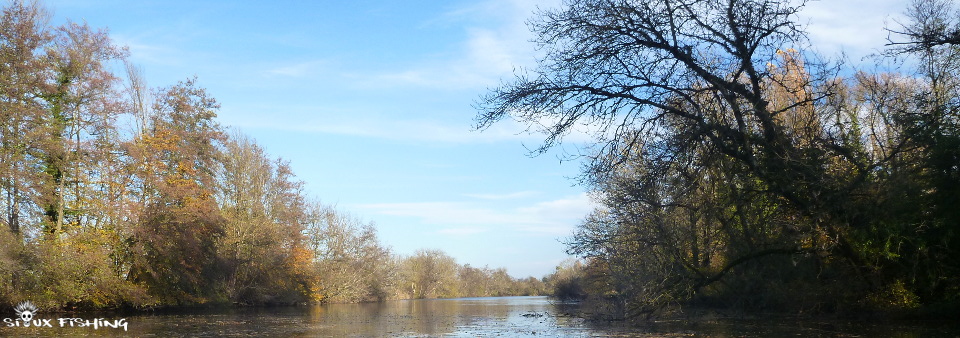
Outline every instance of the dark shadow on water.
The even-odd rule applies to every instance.
[[[782,337],[787,336],[822,337],[954,337],[960,335],[960,329],[955,322],[895,323],[857,322],[774,319],[679,319],[629,323],[622,321],[590,321],[577,316],[579,303],[554,301],[546,297],[499,297],[426,300],[409,300],[362,304],[332,304],[312,306],[289,306],[238,308],[196,308],[147,313],[129,314],[109,313],[37,314],[38,318],[50,319],[54,327],[0,327],[0,336],[130,336],[153,337],[256,336],[296,337],[383,337],[406,336],[429,337],[523,336],[554,337],[676,337],[698,336],[719,337]],[[81,317],[86,319],[125,320],[129,331],[111,328],[56,327],[57,317]]]

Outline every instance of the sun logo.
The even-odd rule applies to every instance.
[[[29,301],[26,301],[19,304],[15,309],[16,312],[22,321],[27,322],[31,321],[38,310],[37,306]]]

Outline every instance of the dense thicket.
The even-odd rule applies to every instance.
[[[172,86],[149,90],[138,68],[125,63],[126,51],[114,45],[105,31],[74,23],[56,27],[49,25],[50,15],[37,2],[9,1],[0,18],[0,272],[0,304],[10,305],[28,300],[44,308],[85,307],[143,307],[227,303],[247,304],[374,301],[382,299],[530,294],[541,294],[547,289],[539,279],[515,280],[502,271],[461,266],[440,251],[422,251],[410,257],[397,257],[377,239],[374,226],[307,198],[299,181],[286,162],[271,157],[251,139],[239,133],[229,133],[215,121],[219,104],[192,78]],[[112,71],[126,68],[122,78]]]
[[[538,67],[491,93],[480,102],[480,129],[508,117],[544,128],[546,149],[574,130],[593,132],[596,140],[583,176],[602,204],[569,239],[569,251],[588,259],[576,277],[592,297],[609,300],[623,316],[650,314],[671,305],[701,304],[750,309],[804,312],[840,312],[869,309],[900,310],[960,304],[960,116],[958,16],[948,0],[916,0],[907,12],[910,22],[893,31],[890,54],[902,66],[878,71],[853,70],[818,59],[797,20],[804,1],[744,0],[577,0],[538,15],[531,24],[544,53]]]

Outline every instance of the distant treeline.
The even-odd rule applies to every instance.
[[[28,300],[44,308],[158,307],[220,303],[247,304],[380,301],[385,299],[544,294],[549,288],[539,278],[514,279],[503,270],[460,265],[440,251],[419,251],[410,257],[399,257],[377,240],[375,227],[308,198],[286,162],[271,157],[252,140],[240,133],[229,133],[215,121],[218,103],[192,79],[164,88],[148,90],[140,71],[126,62],[127,51],[112,44],[107,32],[76,23],[50,27],[50,14],[35,2],[11,1],[3,9],[0,25],[0,230],[0,303],[9,305]],[[117,65],[126,65],[125,75],[112,72]]]
[[[960,306],[960,15],[953,0],[913,0],[906,10],[906,18],[885,31],[890,38],[886,46],[875,46],[878,54],[858,61],[866,69],[855,69],[818,55],[809,40],[802,15],[806,0],[569,0],[558,8],[541,12],[530,22],[542,55],[538,66],[518,74],[515,81],[493,90],[478,103],[480,129],[504,119],[521,122],[548,135],[540,151],[559,143],[569,132],[592,132],[596,143],[589,145],[582,182],[593,190],[601,206],[581,224],[568,242],[569,252],[584,259],[561,266],[562,279],[556,285],[561,296],[596,300],[596,314],[620,318],[642,318],[689,306],[812,314],[834,313],[858,315],[876,313],[921,316],[937,313],[955,319]]]

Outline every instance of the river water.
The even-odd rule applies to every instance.
[[[644,337],[783,337],[787,336],[816,337],[960,337],[956,323],[870,323],[833,321],[716,319],[652,321],[641,325],[629,326],[619,323],[589,321],[570,315],[576,304],[560,303],[546,297],[498,297],[494,298],[473,298],[394,301],[372,304],[333,304],[305,307],[284,307],[201,310],[184,310],[173,313],[157,313],[129,315],[84,313],[68,315],[38,313],[31,327],[12,325],[18,319],[6,320],[0,327],[0,336],[128,336],[151,337],[254,336],[283,337]],[[125,324],[127,328],[106,326],[102,323]],[[60,320],[64,317],[79,317],[83,320]],[[97,322],[89,327],[80,325]]]

